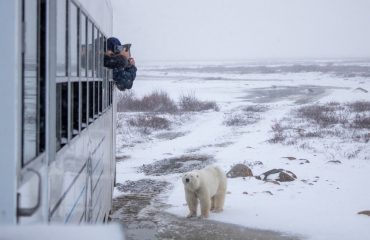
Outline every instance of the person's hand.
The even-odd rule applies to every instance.
[[[130,52],[125,50],[125,49],[119,53],[127,59],[131,58],[130,57]]]
[[[128,59],[129,65],[133,66],[131,65],[135,65],[135,61],[134,58],[130,58]]]

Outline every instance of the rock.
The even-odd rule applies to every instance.
[[[298,160],[305,162],[303,163],[309,163],[311,162],[307,159],[304,159],[302,158]]]
[[[290,171],[282,169],[272,169],[256,177],[257,179],[267,181],[277,181],[282,182],[293,181],[298,178],[297,177],[295,174]]]
[[[354,88],[353,92],[357,92],[368,93],[368,90],[367,90],[363,88],[359,87],[355,89]]]
[[[248,192],[243,192],[243,194],[248,195]]]
[[[253,174],[250,168],[243,164],[237,164],[232,167],[232,169],[225,175],[229,178],[246,177],[253,176]]]
[[[274,194],[270,191],[264,191],[261,193],[269,194],[267,195],[272,195]]]
[[[328,161],[327,163],[336,164],[341,164],[342,162],[338,160],[330,160],[332,161]]]
[[[301,161],[300,164],[310,163],[311,162],[307,159],[302,158],[298,159],[296,157],[288,156],[287,157],[283,157],[281,158],[285,158],[291,161],[298,160],[296,161]],[[287,165],[289,164],[287,163],[286,163]]]
[[[277,179],[277,181],[284,182],[289,181],[293,181],[297,178],[295,174],[289,171],[283,171],[279,173],[279,179]]]
[[[370,216],[370,211],[369,210],[364,210],[366,211],[357,212],[359,213],[357,214],[364,215]]]

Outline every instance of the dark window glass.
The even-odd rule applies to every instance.
[[[68,142],[68,83],[66,82],[64,83],[58,83],[56,86],[56,150],[58,150]]]
[[[94,46],[95,62],[94,73],[94,77],[98,78],[99,76],[100,78],[100,34],[98,30],[99,29],[93,28],[95,29],[94,34],[95,32]]]
[[[99,83],[99,114],[102,112],[103,108],[103,83],[101,80]]]
[[[110,86],[110,82],[108,82],[107,87],[107,105],[109,108],[110,104],[110,95],[111,91]]]
[[[78,20],[78,9],[75,4],[71,3],[69,5],[69,37],[70,57],[70,72],[71,76],[78,76],[78,52],[79,54],[78,45],[78,25],[79,27]]]
[[[108,98],[107,89],[108,85],[107,76],[107,70],[103,68],[103,78],[102,95],[102,104],[103,106],[102,107],[104,111],[107,107],[107,101],[108,103],[107,96]]]
[[[98,117],[99,109],[99,83],[101,82],[96,81],[95,84],[94,88],[95,87],[94,91],[95,89],[94,102],[95,100],[94,105],[94,114],[95,112],[94,117],[96,118]]]
[[[94,118],[94,93],[95,95],[94,88],[94,83],[95,82],[91,81],[89,83],[88,81],[89,91],[88,93],[89,97],[89,124],[93,122]]]
[[[87,111],[87,102],[88,98],[87,89],[87,84],[89,84],[85,81],[84,81],[82,82],[81,83],[81,99],[82,105],[81,109],[82,115],[81,121],[82,121],[81,127],[82,129],[86,128],[88,123],[87,118],[88,120]]]
[[[71,85],[72,90],[71,88],[72,99],[71,104],[72,102],[71,108],[72,110],[71,115],[72,129],[71,127],[72,132],[72,136],[78,135],[80,126],[79,127],[80,117],[80,113],[79,115],[80,109],[79,89],[79,82],[72,82]]]
[[[86,31],[86,17],[85,15],[81,13],[80,16],[80,76],[82,77],[86,77],[87,65],[87,58]]]
[[[93,51],[93,26],[91,22],[89,20],[88,22],[88,29],[87,34],[88,46],[87,50],[88,54],[88,77],[93,77],[93,60],[94,56]]]
[[[67,27],[66,14],[66,0],[58,0],[57,3],[57,56],[57,76],[66,76],[67,70],[66,61],[67,57],[66,52],[66,31]],[[28,0],[24,1],[28,3]]]
[[[98,77],[103,78],[104,76],[104,68],[103,64],[104,58],[103,60],[104,56],[104,51],[105,53],[104,44],[105,39],[104,37],[101,33],[100,36],[100,53],[99,55],[100,59],[100,63],[99,68],[100,76]]]
[[[112,104],[113,96],[112,97],[113,91],[113,83],[111,80],[109,83],[109,106]]]
[[[37,155],[37,120],[38,114],[37,108],[38,100],[37,96],[38,86],[38,51],[37,53],[38,45],[38,19],[37,15],[38,11],[38,0],[24,1],[24,18],[23,20],[25,25],[24,40],[23,69],[23,163],[25,164]]]
[[[22,87],[23,107],[22,112],[23,117],[22,136],[23,153],[22,156],[22,166],[24,166],[45,149],[45,91],[45,42],[46,14],[45,1],[41,0],[31,0],[23,2],[22,9],[22,21],[25,27],[22,33],[24,48],[22,54],[22,76],[23,80]]]

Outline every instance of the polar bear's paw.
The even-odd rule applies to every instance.
[[[194,212],[192,212],[188,214],[187,217],[188,218],[192,218],[197,216],[198,215]]]
[[[223,209],[211,209],[211,211],[215,213],[219,213],[223,211]]]

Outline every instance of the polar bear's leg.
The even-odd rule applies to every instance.
[[[213,211],[215,208],[215,197],[214,195],[211,199],[211,209],[209,210]]]
[[[225,194],[219,194],[214,196],[215,200],[214,199],[215,203],[215,206],[213,211],[216,212],[222,212],[223,210],[224,203],[225,199]]]
[[[218,190],[217,194],[214,197],[214,212],[222,212],[223,210],[224,203],[226,194],[226,184],[224,183],[222,183]]]
[[[208,192],[205,191],[201,196],[200,199],[201,217],[207,218],[209,217],[209,213],[211,206],[211,199]]]
[[[187,216],[188,218],[192,217],[196,217],[197,213],[197,211],[198,201],[195,193],[187,191],[185,191],[186,199],[187,204],[190,212]]]

